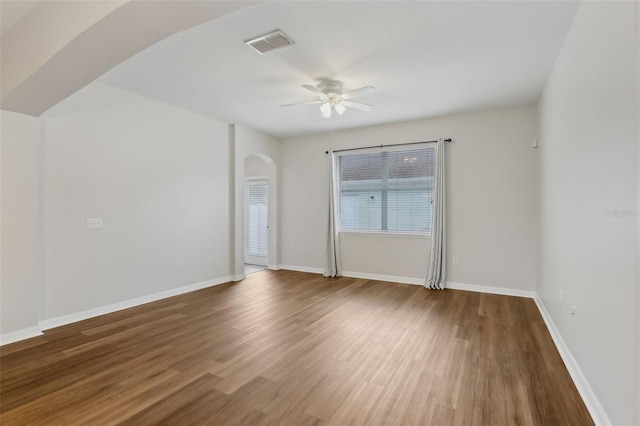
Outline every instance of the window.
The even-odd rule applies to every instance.
[[[424,148],[359,154],[345,154],[338,157],[338,181],[340,226],[340,230],[430,234],[432,222],[432,201],[435,166],[435,147]]]

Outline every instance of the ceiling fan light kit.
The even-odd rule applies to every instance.
[[[320,110],[324,118],[329,118],[331,117],[331,107],[330,103],[326,102],[321,105]]]
[[[334,80],[325,80],[316,86],[308,85],[301,86],[320,98],[316,101],[305,102],[282,105],[282,107],[311,104],[321,104],[320,111],[323,117],[330,118],[332,114],[333,109],[341,116],[347,108],[351,108],[366,111],[371,111],[373,106],[348,100],[360,96],[375,92],[375,88],[371,86],[365,86],[351,91],[343,92],[341,82]]]

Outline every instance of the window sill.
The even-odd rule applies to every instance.
[[[430,239],[431,234],[406,233],[398,232],[387,232],[365,231],[352,231],[339,231],[340,235],[350,236],[375,237],[389,238],[418,239]]]

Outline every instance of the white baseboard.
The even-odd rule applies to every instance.
[[[12,332],[6,333],[0,335],[0,346],[16,342],[38,336],[43,334],[39,326],[34,326],[27,328],[23,329]]]
[[[498,287],[471,284],[454,282],[446,282],[446,288],[476,292],[500,295],[513,296],[529,298],[534,298],[536,294],[534,291],[523,290],[517,289]]]
[[[246,276],[243,272],[242,274],[240,274],[230,277],[231,280],[235,282],[243,280],[247,277]]]
[[[549,331],[557,349],[570,375],[594,422],[598,426],[612,425],[609,419],[579,366],[554,323],[544,304],[536,293],[534,300],[538,308]]]
[[[447,282],[446,288],[476,292],[502,295],[523,297],[530,298],[534,298],[535,292],[531,291],[507,288],[496,287],[454,282]],[[367,279],[407,284],[416,285],[424,285],[425,279],[421,278],[393,276],[347,271],[343,271],[343,276],[347,277]]]
[[[279,266],[277,265],[267,265],[267,269],[272,270],[279,270]]]
[[[231,277],[227,276],[177,288],[112,304],[80,312],[41,321],[40,326],[40,330],[46,330],[95,317],[152,302],[197,290],[217,285],[226,283],[231,281]]]
[[[324,269],[322,268],[310,267],[291,265],[284,265],[282,264],[278,266],[278,269],[290,270],[293,271],[311,273],[319,274],[323,274],[324,273]]]
[[[383,281],[406,284],[417,285],[421,285],[424,283],[424,279],[396,276],[383,275],[349,271],[343,271],[341,276],[347,277],[354,278],[375,280],[379,281]]]

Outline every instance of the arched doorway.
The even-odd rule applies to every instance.
[[[275,268],[277,264],[277,191],[276,164],[268,155],[258,153],[254,153],[245,157],[243,163],[243,205],[242,247],[244,270],[245,275],[269,267]]]

